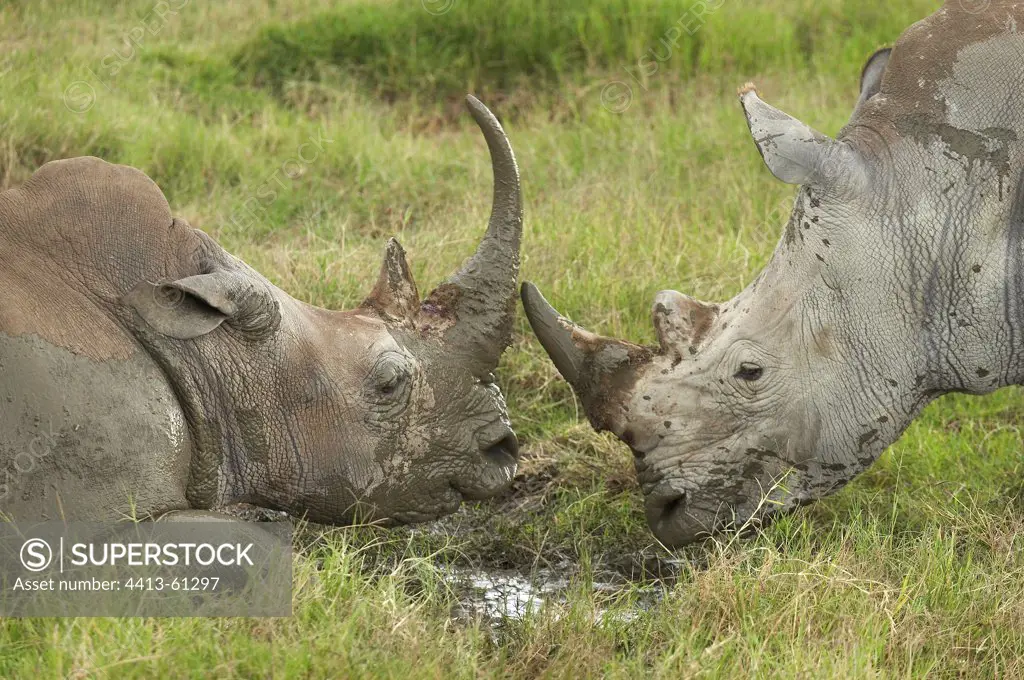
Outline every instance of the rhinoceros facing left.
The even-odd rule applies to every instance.
[[[23,186],[0,194],[0,512],[16,520],[147,518],[175,511],[207,510],[230,502],[248,502],[335,524],[358,517],[414,523],[454,511],[463,499],[484,498],[506,488],[516,469],[517,443],[492,373],[511,338],[522,222],[518,173],[512,150],[498,122],[484,106],[471,97],[467,102],[488,143],[494,172],[494,203],[487,233],[472,259],[421,302],[399,244],[389,241],[377,286],[357,310],[336,313],[292,299],[203,233],[172,217],[163,193],[142,172],[89,157],[47,163]]]
[[[592,334],[562,319],[532,286],[524,286],[523,301],[533,328],[558,368],[579,394],[595,428],[610,430],[633,448],[650,528],[666,545],[682,545],[720,528],[795,506],[834,491],[872,463],[929,401],[946,392],[984,393],[1024,381],[1024,105],[1024,3],[999,0],[974,4],[952,0],[939,12],[907,29],[893,49],[877,52],[864,69],[859,102],[847,126],[833,140],[762,101],[750,86],[740,96],[754,140],[770,171],[784,182],[801,185],[789,223],[767,267],[744,291],[721,305],[701,302],[671,290],[657,294],[652,311],[659,347],[649,348]]]

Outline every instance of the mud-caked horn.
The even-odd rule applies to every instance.
[[[565,318],[554,309],[532,283],[524,282],[521,293],[522,302],[531,327],[554,364],[579,397],[595,430],[615,429],[617,411],[622,405],[622,396],[631,386],[636,368],[651,361],[653,354],[652,349],[624,341],[601,336],[586,330]]]
[[[423,302],[420,313],[429,317],[441,317],[434,323],[443,325],[445,318],[450,325],[444,333],[445,340],[469,367],[480,375],[491,372],[497,364],[502,352],[511,342],[519,264],[519,255],[523,221],[519,174],[512,148],[502,127],[494,115],[474,96],[466,96],[467,107],[483,133],[491,157],[493,176],[493,204],[487,230],[475,253],[451,276],[434,290]]]

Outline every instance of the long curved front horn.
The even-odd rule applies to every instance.
[[[480,375],[493,371],[503,350],[511,344],[523,219],[519,174],[512,148],[498,120],[480,101],[471,95],[466,98],[467,107],[483,133],[490,153],[494,183],[492,209],[486,234],[475,252],[458,271],[435,289],[423,303],[424,311],[431,314],[439,312],[454,316],[455,322],[445,333],[445,339],[470,365]]]

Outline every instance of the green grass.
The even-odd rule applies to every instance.
[[[896,35],[925,3],[918,2],[897,12],[876,5],[853,12],[848,2],[801,0],[797,2],[744,3],[712,0],[698,4],[690,0],[533,0],[529,2],[430,0],[425,2],[349,5],[293,22],[270,22],[233,52],[230,58],[244,81],[281,92],[291,80],[335,81],[353,76],[374,91],[391,96],[461,96],[467,87],[487,94],[521,88],[528,90],[579,83],[581,74],[633,65],[648,53],[677,75],[758,72],[766,63],[787,68],[837,66],[873,50],[882,36]]]
[[[672,287],[712,301],[732,296],[765,265],[788,214],[793,190],[771,179],[751,142],[733,92],[746,80],[756,80],[765,98],[830,134],[840,130],[853,106],[862,60],[939,2],[728,0],[646,76],[636,65],[692,7],[686,0],[457,1],[449,12],[433,16],[418,2],[279,0],[189,4],[150,33],[112,76],[104,61],[156,3],[140,0],[123,4],[18,2],[0,6],[0,187],[18,185],[46,160],[89,153],[142,168],[163,187],[176,213],[208,232],[296,297],[336,309],[359,303],[374,280],[385,238],[396,234],[408,249],[421,290],[439,281],[471,252],[484,227],[490,200],[490,169],[478,131],[453,101],[467,91],[478,92],[504,119],[522,170],[527,211],[522,276],[538,282],[562,310],[600,332],[650,341],[649,303],[657,289]],[[499,375],[524,444],[522,471],[510,496],[473,506],[426,529],[381,530],[363,527],[303,535],[296,561],[295,616],[284,620],[7,620],[0,623],[0,677],[344,677],[613,676],[1020,676],[1024,654],[1020,393],[1009,389],[986,398],[948,397],[933,405],[871,469],[835,496],[787,516],[752,538],[724,537],[671,554],[652,544],[626,448],[587,427],[574,400],[521,319]],[[567,599],[498,627],[452,615],[460,595],[444,578],[450,568],[555,569],[571,578]],[[296,170],[283,189],[243,217],[262,183],[285,167]],[[310,138],[325,140],[312,162],[287,165]],[[631,99],[607,100],[610,83],[631,87]],[[612,574],[619,586],[610,591],[592,587]],[[652,605],[637,606],[653,588],[660,595]]]

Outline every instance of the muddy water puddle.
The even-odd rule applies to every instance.
[[[453,613],[454,619],[479,619],[495,627],[523,619],[548,607],[558,607],[580,598],[581,585],[566,575],[568,570],[539,569],[527,574],[513,570],[475,570],[448,567],[447,583],[458,595],[460,605]],[[598,580],[586,584],[586,588],[592,588],[596,604],[594,619],[599,623],[631,621],[661,599],[665,585],[651,582],[640,584],[612,578],[606,581]]]
[[[553,610],[557,619],[563,617],[572,605],[591,608],[596,624],[625,623],[633,620],[658,603],[673,586],[685,561],[679,558],[642,551],[619,559],[605,559],[591,571],[570,560],[557,563],[555,567],[509,569],[490,566],[471,567],[438,561],[434,563],[458,601],[450,615],[453,621],[481,620],[496,631],[509,622],[520,621],[547,608]],[[289,521],[286,514],[239,504],[231,512],[249,521]],[[444,537],[462,532],[438,521],[412,529],[408,532],[438,533]],[[396,556],[385,553],[381,559],[386,563]]]

